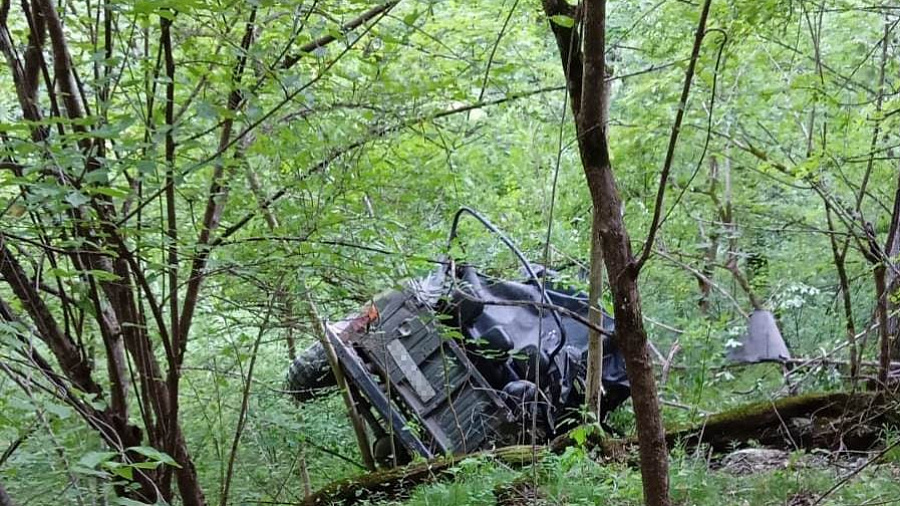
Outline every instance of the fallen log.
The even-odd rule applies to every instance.
[[[749,404],[709,417],[702,423],[688,428],[676,428],[667,432],[666,439],[670,448],[678,444],[690,449],[702,444],[715,452],[729,451],[752,443],[783,448],[790,450],[820,448],[832,450],[868,450],[877,444],[884,425],[900,426],[900,416],[896,403],[880,394],[868,392],[849,393],[841,392],[805,395]],[[464,458],[492,458],[512,466],[533,464],[533,449],[529,446],[511,446],[464,456],[447,457],[376,472],[329,485],[306,499],[305,506],[319,506],[331,504],[352,504],[375,497],[389,499],[403,496],[414,487],[440,478]],[[553,440],[548,448],[537,448],[538,458],[548,450],[554,453],[563,453],[568,447],[579,446],[595,452],[603,460],[631,461],[638,443],[635,438],[619,439],[606,438],[600,430],[582,431],[577,435],[572,431]]]
[[[462,460],[468,458],[491,458],[510,466],[519,467],[533,463],[535,459],[539,461],[546,450],[542,447],[520,446],[510,446],[472,454],[439,458],[366,474],[355,478],[339,481],[325,487],[305,500],[304,506],[318,506],[338,504],[347,505],[356,504],[364,499],[369,500],[376,498],[386,500],[402,497],[415,486],[432,481],[447,473]]]
[[[667,434],[667,442],[670,446],[678,442],[688,447],[695,447],[699,444],[707,445],[717,452],[743,446],[752,441],[765,446],[777,446],[789,449],[804,449],[821,448],[826,449],[867,450],[877,443],[883,426],[897,424],[897,405],[879,394],[870,392],[812,394],[754,403],[708,417],[700,426],[681,430],[672,431]]]
[[[707,417],[703,422],[693,427],[677,428],[667,431],[666,440],[670,448],[679,444],[691,450],[703,444],[716,452],[729,451],[752,443],[789,449],[869,450],[877,443],[884,425],[900,425],[900,417],[896,402],[888,400],[880,394],[871,392],[838,392],[811,394],[753,403]],[[583,446],[598,452],[601,457],[621,461],[637,443],[636,439],[607,439],[597,431],[588,434]],[[558,453],[577,443],[570,432],[555,439],[550,445],[551,452]]]

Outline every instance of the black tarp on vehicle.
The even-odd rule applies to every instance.
[[[585,294],[549,285],[546,290],[551,308],[544,304],[537,281],[511,281],[492,278],[481,274],[472,266],[461,266],[451,280],[450,299],[452,303],[442,310],[451,315],[450,324],[460,328],[468,343],[469,355],[475,365],[495,388],[502,390],[512,388],[511,382],[522,381],[537,383],[550,401],[552,418],[566,418],[569,410],[577,410],[584,402],[584,385],[587,361],[588,327],[571,316],[575,314],[587,319],[587,298]],[[623,357],[607,335],[604,340],[603,384],[605,392],[601,409],[603,414],[617,407],[628,398],[630,392]],[[609,332],[614,331],[614,320],[604,313],[602,327]],[[540,382],[535,374],[536,369],[540,371]],[[553,306],[562,308],[554,313]],[[536,354],[540,342],[541,353]]]

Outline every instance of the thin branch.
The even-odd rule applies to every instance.
[[[184,169],[180,172],[179,176],[183,177],[215,161],[237,143],[250,135],[285,106],[293,101],[300,94],[323,79],[334,66],[373,28],[375,24],[367,26],[365,31],[356,38],[338,55],[310,80],[289,93],[271,108],[251,123],[243,130],[225,144],[220,146],[215,152]],[[165,184],[141,202],[132,210],[117,222],[117,225],[125,224],[145,207],[156,200],[165,190]]]
[[[900,445],[900,440],[897,440],[883,449],[883,450],[860,466],[856,468],[850,473],[821,495],[812,504],[812,506],[816,506],[822,503],[827,498],[872,464],[876,463],[889,453]]]
[[[861,206],[874,164],[874,153],[879,139],[881,128],[881,114],[884,94],[885,78],[885,70],[888,58],[888,45],[890,32],[892,25],[885,20],[884,29],[884,35],[882,39],[882,50],[875,108],[875,123],[872,135],[870,150],[873,154],[869,157],[856,201],[856,213],[861,214],[862,210]]]
[[[672,128],[655,201],[654,212],[647,239],[640,256],[631,268],[633,275],[638,274],[652,252],[654,242],[660,226],[660,220],[662,216],[665,192],[673,161],[676,146],[688,100],[696,65],[698,60],[703,40],[707,32],[706,25],[712,0],[705,0],[703,5],[694,39],[690,62],[687,69],[675,121]]]
[[[348,153],[386,136],[390,133],[396,132],[422,123],[439,119],[485,107],[497,105],[523,98],[545,93],[564,90],[564,86],[555,86],[522,92],[512,93],[504,97],[470,104],[463,106],[424,115],[394,125],[373,129],[368,136],[335,150],[308,170],[297,181],[303,181],[312,176],[325,170],[336,160]],[[270,206],[287,194],[287,190],[283,188],[268,197],[265,202],[260,204],[259,208],[249,212],[233,224],[228,227],[211,243],[211,248],[225,243],[227,239],[245,226],[261,211],[265,212]]]
[[[213,231],[218,227],[227,194],[227,185],[224,179],[224,160],[219,160],[216,164],[212,175],[202,227],[195,246],[198,250],[193,260],[184,299],[176,342],[176,351],[179,363],[183,360],[190,328],[206,266],[210,251],[209,244]],[[257,9],[254,5],[245,27],[245,31],[241,44],[241,52],[232,74],[232,89],[228,98],[227,108],[230,113],[234,113],[241,105],[242,99],[240,85],[245,69],[250,46],[254,38]],[[233,143],[232,136],[233,117],[231,114],[225,121],[222,129],[218,152],[224,152]],[[165,187],[167,191],[174,185],[168,181]]]
[[[81,93],[75,81],[75,73],[63,25],[59,17],[53,0],[35,0],[34,4],[45,20],[53,51],[53,64],[56,82],[60,89],[67,114],[70,119],[80,119],[84,115],[80,99]],[[87,136],[79,140],[79,144],[86,152],[91,146],[91,141]],[[73,121],[72,128],[77,132],[83,132],[85,127]]]
[[[491,67],[492,67],[496,52],[502,39],[505,34],[513,15],[514,14],[519,3],[519,0],[514,0],[513,4],[509,10],[493,45],[487,61],[485,70],[478,97],[478,101],[483,100],[489,78]]]
[[[220,498],[220,506],[227,506],[234,468],[240,442],[246,423],[254,370],[262,338],[268,329],[268,322],[271,315],[272,307],[272,300],[270,300],[263,321],[258,330],[257,335],[252,348],[241,400],[241,405],[233,439],[230,453],[228,458],[227,469],[224,479],[222,491]]]
[[[671,255],[656,248],[653,252],[674,264],[686,270],[699,279],[707,283],[726,297],[734,306],[738,313],[745,318],[749,318],[749,314],[745,312],[735,298],[726,290],[715,283],[701,272],[687,264],[680,261]]]
[[[167,264],[166,269],[168,273],[170,326],[169,335],[173,338],[177,350],[179,335],[179,318],[178,295],[179,280],[178,269],[178,241],[174,178],[175,164],[175,144],[174,135],[175,119],[174,115],[175,87],[175,64],[173,54],[171,31],[172,20],[165,16],[160,16],[161,43],[164,56],[166,77],[165,122],[166,126],[165,145],[165,158],[166,166],[165,179],[166,189],[165,196],[166,218]]]
[[[91,366],[81,359],[82,355],[74,341],[60,329],[51,311],[35,288],[36,284],[28,276],[20,263],[8,248],[5,235],[0,232],[0,272],[16,296],[20,300],[37,328],[37,334],[46,343],[57,359],[66,375],[78,388],[87,393],[101,394],[102,388],[93,380]]]
[[[392,0],[367,10],[358,17],[340,27],[340,34],[345,34],[355,29],[378,16],[382,16],[387,13],[399,3],[399,0]],[[338,39],[335,35],[328,34],[306,44],[300,47],[297,53],[287,56],[281,66],[285,69],[290,68],[300,60],[305,55],[324,47]]]

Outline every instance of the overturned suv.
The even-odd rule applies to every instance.
[[[326,336],[341,368],[357,408],[375,436],[373,454],[385,463],[389,458],[467,453],[489,446],[521,443],[532,440],[547,441],[581,416],[580,409],[584,403],[588,340],[586,295],[545,282],[529,268],[532,278],[520,282],[492,278],[477,271],[473,266],[447,264],[426,278],[406,282],[402,289],[384,293],[352,317],[326,325]],[[325,348],[320,341],[306,349],[293,363],[288,374],[289,387],[298,400],[304,401],[335,385]],[[602,416],[618,407],[631,394],[622,356],[608,336],[604,337]],[[612,332],[613,319],[603,314],[603,328]]]

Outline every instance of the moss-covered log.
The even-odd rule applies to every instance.
[[[696,427],[668,432],[667,441],[670,446],[678,442],[690,447],[696,447],[699,442],[709,446],[718,452],[745,445],[752,440],[763,445],[781,446],[787,449],[802,448],[848,449],[865,450],[876,444],[882,425],[896,423],[896,405],[892,402],[886,402],[882,396],[867,392],[849,393],[836,393],[814,394],[754,403],[709,417],[705,422]]]
[[[391,499],[404,496],[417,485],[435,480],[447,472],[463,459],[475,457],[491,458],[510,466],[516,467],[531,464],[535,455],[539,461],[545,449],[539,446],[535,453],[531,446],[511,446],[468,455],[440,458],[367,474],[354,478],[333,483],[315,493],[304,502],[305,506],[317,506],[337,504],[347,505],[355,504],[364,499]]]
[[[708,417],[703,424],[687,428],[678,428],[668,431],[666,438],[670,448],[678,444],[694,449],[699,444],[707,445],[715,451],[724,451],[747,445],[752,442],[789,449],[797,447],[809,449],[813,448],[867,450],[875,444],[884,425],[897,425],[900,420],[895,401],[888,402],[881,395],[870,393],[842,393],[808,394],[807,395],[751,404]],[[416,486],[439,478],[465,457],[459,456],[432,460],[369,474],[335,483],[319,491],[306,501],[307,506],[356,503],[363,499],[400,497]],[[621,461],[627,460],[637,445],[636,439],[608,439],[598,431],[589,431],[583,445],[606,459]],[[528,446],[514,446],[479,453],[468,456],[493,458],[513,466],[532,464],[532,448]],[[577,442],[570,433],[555,439],[549,446],[550,451],[560,453]]]
[[[698,444],[708,445],[715,451],[726,451],[752,442],[789,449],[801,448],[808,449],[813,448],[867,450],[876,443],[883,425],[896,425],[900,419],[895,401],[888,402],[881,395],[868,392],[849,393],[848,392],[811,394],[749,404],[708,417],[705,421],[692,427],[667,430],[666,440],[670,448],[678,443],[689,448],[696,448]],[[607,439],[595,432],[587,438],[585,445],[596,450],[607,459],[622,460],[628,453],[629,448],[638,444],[635,439]],[[569,434],[556,438],[551,444],[551,450],[558,453],[577,443]]]

